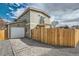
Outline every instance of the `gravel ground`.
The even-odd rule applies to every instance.
[[[10,42],[9,40],[4,40],[6,41],[0,41],[0,56],[13,56],[13,55]]]
[[[10,39],[11,44],[15,55],[18,56],[79,56],[79,45],[75,48],[71,48],[61,47],[57,47],[45,44],[39,42],[26,38],[22,39]]]

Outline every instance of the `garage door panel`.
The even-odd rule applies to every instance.
[[[25,31],[24,27],[12,27],[11,30],[11,38],[17,38],[24,37],[25,33]]]

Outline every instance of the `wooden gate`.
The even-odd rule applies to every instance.
[[[4,40],[8,39],[8,30],[6,29],[0,29],[0,40]]]

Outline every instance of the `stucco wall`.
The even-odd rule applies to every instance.
[[[21,26],[25,27],[26,31],[26,37],[32,38],[31,37],[31,30],[37,26],[39,24],[40,20],[40,15],[44,17],[45,17],[44,22],[46,24],[50,24],[49,16],[48,18],[47,15],[46,15],[42,13],[31,10],[28,11],[28,12],[19,18],[16,22],[26,22],[22,24],[23,23],[19,23],[20,27]],[[18,25],[17,24],[13,24],[9,26],[11,27],[16,26],[17,28]]]
[[[40,16],[43,16],[45,18],[44,21],[45,24],[50,24],[50,22],[49,17],[48,17],[45,15],[39,12],[31,11],[30,12],[30,29],[31,29],[35,28],[39,23],[40,25]]]
[[[27,21],[25,22],[30,23],[30,12],[27,12],[27,13],[20,17],[17,21],[18,22],[20,22],[25,21],[23,22]]]
[[[26,37],[30,37],[30,29],[29,31],[30,27],[30,11],[28,12],[17,20],[17,22],[25,22],[26,33]]]

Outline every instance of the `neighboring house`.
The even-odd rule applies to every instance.
[[[0,18],[0,29],[1,29],[5,28],[7,23],[3,20]]]
[[[37,25],[46,25],[48,27],[47,24],[50,24],[50,19],[49,20],[50,16],[47,13],[39,9],[34,8],[30,7],[26,9],[22,15],[16,19],[14,23],[11,23],[11,24],[10,23],[8,27],[9,28],[9,33],[10,35],[9,35],[10,38],[14,38],[15,36],[18,36],[19,37],[18,35],[20,35],[21,32],[21,36],[23,34],[25,37],[28,37],[31,38],[31,31],[32,29],[36,28]],[[22,28],[24,28],[24,31],[23,30]],[[20,29],[21,29],[21,30]],[[21,30],[22,30],[22,31]],[[13,32],[12,32],[13,31]],[[24,32],[24,33],[23,33]],[[11,37],[12,36],[12,37]]]

